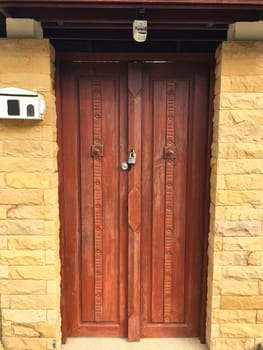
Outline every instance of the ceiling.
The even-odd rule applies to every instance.
[[[0,1],[0,37],[5,37],[5,17],[22,18],[33,18],[42,22],[45,37],[50,39],[52,43],[58,51],[71,51],[104,52],[108,51],[125,52],[213,52],[220,42],[226,39],[228,24],[238,21],[257,21],[263,19],[263,0],[197,0],[173,1],[169,0],[161,2],[154,0],[139,2],[125,0],[121,2],[116,0],[91,2],[84,0],[80,1],[58,0],[28,1],[24,0],[16,1]],[[146,19],[148,23],[148,34],[146,43],[136,43],[132,37],[132,23],[134,19]]]

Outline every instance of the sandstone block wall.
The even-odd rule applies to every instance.
[[[0,87],[14,86],[31,90],[36,90],[44,94],[46,102],[46,113],[43,121],[11,120],[0,120],[0,284],[2,341],[5,350],[36,350],[60,348],[60,279],[59,250],[58,194],[56,123],[56,117],[54,91],[54,53],[47,40],[29,39],[18,40],[10,39],[0,39]]]
[[[208,305],[207,332],[207,337],[210,350],[253,350],[263,339],[263,161],[263,42],[226,42],[221,45],[216,54],[216,73],[214,125],[213,130],[211,189],[211,218],[209,248]]]

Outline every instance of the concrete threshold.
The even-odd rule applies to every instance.
[[[125,339],[121,338],[114,338],[104,337],[100,338],[96,337],[76,337],[72,338],[68,338],[66,344],[62,346],[62,350],[136,350],[201,350],[206,350],[208,349],[206,345],[200,343],[199,339],[195,338],[144,338],[139,342],[129,342]]]

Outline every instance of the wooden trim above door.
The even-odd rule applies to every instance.
[[[205,63],[213,65],[214,61],[214,54],[210,53],[193,53],[189,54],[185,53],[91,53],[77,52],[73,53],[69,52],[63,52],[61,53],[57,53],[57,64],[64,62],[74,62],[99,61],[116,61],[129,62],[152,61],[183,62],[192,62]]]
[[[52,7],[56,6],[67,7],[71,6],[71,7],[76,8],[91,4],[91,2],[90,0],[83,0],[75,1],[75,4],[72,7],[72,1],[73,0],[50,0],[32,1],[24,0],[20,1],[16,0],[11,0],[5,1],[5,0],[1,2],[1,6],[4,7],[8,6],[9,8],[16,7]],[[161,3],[165,5],[170,4],[176,4],[190,8],[196,8],[196,6],[209,5],[220,5],[220,7],[223,5],[239,5],[239,7],[243,7],[247,5],[262,5],[262,0],[208,0],[167,0]],[[92,4],[97,3],[97,4],[110,3],[131,3],[130,0],[94,0]],[[144,3],[160,3],[160,0],[144,0]],[[133,0],[133,3],[141,3],[141,0]]]

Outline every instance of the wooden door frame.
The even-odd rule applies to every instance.
[[[55,88],[57,116],[57,136],[59,148],[58,157],[59,190],[60,224],[60,248],[61,270],[61,293],[62,343],[66,343],[67,333],[67,320],[64,291],[65,273],[64,268],[66,263],[64,253],[64,237],[63,233],[64,221],[64,195],[63,174],[64,164],[61,150],[62,140],[62,120],[61,107],[62,103],[61,90],[61,72],[60,67],[63,62],[110,62],[114,61],[125,62],[162,61],[167,62],[175,62],[203,63],[208,65],[210,73],[208,110],[209,115],[208,117],[207,150],[208,148],[207,157],[206,182],[205,194],[204,227],[205,227],[203,247],[203,274],[202,297],[200,320],[200,341],[205,344],[206,313],[207,295],[207,272],[208,256],[207,252],[208,246],[209,218],[210,196],[210,166],[212,134],[213,101],[214,91],[214,54],[192,53],[96,53],[58,53],[56,60],[56,69]],[[137,187],[140,183],[140,170],[138,170],[130,181],[129,190]],[[132,292],[138,294],[138,287],[135,282],[139,277],[139,268],[137,268],[135,274],[134,273],[131,282],[133,288]],[[128,310],[133,309],[135,317],[138,318],[138,314],[140,306],[138,302],[131,305],[128,296]],[[138,340],[138,326],[129,335],[129,339]],[[129,124],[131,142],[135,141],[136,135],[133,131],[133,123]],[[131,243],[129,240],[129,245],[136,246],[137,255],[139,246],[135,235],[128,235],[134,237]],[[135,231],[130,226],[129,229]],[[136,97],[133,102],[135,104]],[[130,270],[129,275],[132,275]]]

